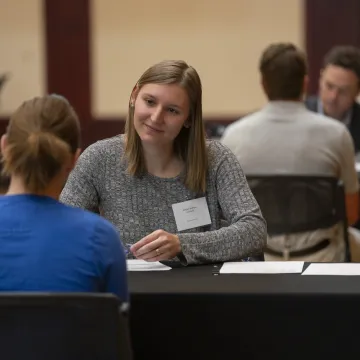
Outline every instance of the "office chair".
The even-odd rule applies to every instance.
[[[132,358],[127,321],[127,309],[121,303],[116,296],[109,294],[71,293],[0,293],[0,358],[6,360],[78,360],[82,359],[91,360],[127,360]]]
[[[263,215],[267,223],[267,231],[270,236],[279,235],[283,235],[329,228],[336,224],[341,223],[343,228],[343,236],[346,250],[345,257],[345,261],[351,261],[350,256],[344,189],[342,182],[332,176],[294,175],[256,175],[248,174],[246,176],[250,187],[261,209]]]
[[[253,255],[247,258],[248,259],[244,259],[241,261],[254,261],[256,262],[261,261],[265,261],[265,258],[264,253],[260,253],[262,254],[254,255]]]

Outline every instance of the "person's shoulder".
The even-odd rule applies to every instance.
[[[327,116],[322,114],[313,112],[309,110],[307,110],[308,123],[309,123],[314,126],[338,132],[343,132],[346,130],[346,126],[341,122],[340,121]]]
[[[91,154],[98,154],[111,153],[115,152],[118,154],[124,147],[124,135],[118,135],[113,137],[100,140],[88,146],[84,151],[84,153]]]
[[[254,124],[254,120],[262,118],[261,117],[262,111],[260,110],[247,114],[240,118],[229,125],[227,127],[225,131],[224,136],[229,135],[233,133],[236,133],[243,130],[243,129],[249,125]]]
[[[91,230],[91,238],[102,238],[106,237],[114,239],[118,237],[118,233],[114,225],[107,220],[101,216],[93,212],[61,203],[61,205],[66,213],[67,211],[67,216],[77,227],[81,226],[85,229]]]
[[[96,236],[100,239],[107,239],[107,241],[117,242],[120,241],[119,234],[117,230],[113,224],[104,218],[99,215],[92,213],[93,214],[89,214],[92,216],[92,220],[95,224],[95,236]]]
[[[307,129],[314,134],[321,136],[323,143],[331,147],[341,148],[344,141],[348,142],[349,144],[352,143],[351,136],[348,129],[343,123],[338,120],[329,117],[319,113],[315,113],[309,110],[306,119],[307,120],[306,125]]]
[[[9,204],[10,202],[11,204],[10,198],[12,197],[4,195],[0,195],[0,213],[5,213],[5,211],[1,211],[1,209],[5,209]]]
[[[123,135],[119,135],[114,137],[100,140],[88,146],[82,153],[77,164],[77,170],[81,169],[85,171],[104,173],[104,164],[113,159],[120,159],[123,152],[124,144]],[[113,169],[110,166],[109,169]]]
[[[207,150],[209,154],[213,154],[220,155],[225,154],[230,151],[226,145],[222,144],[219,140],[212,139],[208,139],[207,138],[206,143]]]
[[[233,152],[228,146],[223,144],[217,140],[207,140],[208,158],[208,174],[210,182],[215,181],[216,183],[219,174],[225,174],[242,173],[242,169],[239,161]]]
[[[10,198],[8,196],[0,194],[0,204],[6,203],[8,198]]]
[[[225,159],[234,158],[235,160],[235,156],[230,148],[226,145],[217,140],[211,139],[206,140],[209,163],[209,167],[211,168],[215,168]]]

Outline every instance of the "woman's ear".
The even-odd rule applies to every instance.
[[[138,95],[140,89],[138,85],[139,84],[136,84],[133,89],[131,94],[130,101],[130,107],[134,107],[136,99]]]
[[[183,126],[186,128],[190,128],[191,126],[191,120],[188,118],[185,122]]]

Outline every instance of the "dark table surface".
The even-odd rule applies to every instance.
[[[146,272],[129,272],[129,282],[131,297],[131,310],[130,323],[135,359],[222,359],[246,356],[246,360],[251,359],[287,359],[295,360],[313,357],[319,359],[346,359],[356,356],[359,350],[360,328],[360,276],[303,276],[299,274],[230,274],[217,275],[221,265],[206,265],[172,269],[168,271]]]
[[[131,294],[211,294],[215,293],[230,294],[281,294],[345,294],[360,295],[360,277],[356,276],[304,276],[300,274],[218,274],[222,264],[215,265],[195,266],[191,266],[180,268],[174,268],[167,271],[145,272],[129,272],[129,284]],[[305,263],[304,269],[310,264]]]

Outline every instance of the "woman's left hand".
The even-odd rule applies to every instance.
[[[180,241],[178,236],[167,232],[163,230],[157,230],[143,238],[133,245],[131,246],[130,250],[136,258],[141,259],[148,261],[157,261],[166,260],[174,258],[177,254],[181,252],[181,246]]]

